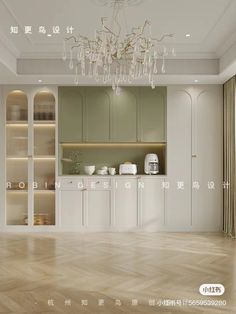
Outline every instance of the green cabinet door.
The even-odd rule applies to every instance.
[[[152,89],[149,87],[141,87],[140,90],[140,103],[139,108],[140,112],[139,117],[139,140],[142,142],[166,142],[166,87],[159,87]]]
[[[111,123],[112,125],[111,140],[115,142],[137,142],[137,97],[138,99],[137,93],[137,89],[133,88],[121,87],[121,93],[118,97],[114,92],[112,99],[112,116]]]
[[[59,87],[58,93],[59,115],[59,142],[81,142],[83,137],[82,123],[83,115],[83,90],[77,87]]]
[[[109,93],[107,88],[101,87],[90,87],[85,89],[85,103],[84,126],[84,135],[85,141],[90,142],[108,142],[110,138],[110,98]]]

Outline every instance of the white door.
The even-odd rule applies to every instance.
[[[199,182],[199,189],[193,188],[192,193],[192,215],[193,229],[201,231],[219,231],[222,229],[223,195],[222,187],[223,181],[223,103],[222,86],[200,86],[195,88],[196,92],[195,101],[193,108],[192,129],[192,178],[193,182]]]
[[[164,182],[164,179],[153,177],[148,178],[144,177],[138,180],[139,197],[140,209],[140,214],[141,228],[146,231],[153,231],[151,232],[163,230],[165,221],[164,212],[164,187],[161,182]]]
[[[63,227],[67,228],[78,229],[82,227],[83,223],[83,193],[85,192],[78,190],[74,190],[68,191],[70,190],[66,190],[64,191],[60,191],[60,202],[59,200],[60,206],[60,226]]]
[[[222,86],[214,86],[207,85],[194,87],[186,86],[176,86],[168,87],[168,91],[167,102],[168,106],[167,123],[168,143],[167,148],[167,179],[170,183],[170,188],[166,190],[166,229],[173,231],[218,231],[222,229],[223,195],[222,186],[223,174],[223,111]],[[184,182],[184,186],[180,185]]]
[[[191,121],[191,113],[193,101],[193,88],[181,86],[172,86],[167,88],[167,170],[167,180],[170,184],[169,189],[166,189],[166,229],[173,231],[182,231],[191,229],[192,216],[191,201]]]
[[[115,184],[114,189],[115,187],[114,197],[115,195],[114,203],[115,207],[114,222],[115,228],[119,230],[134,231],[138,226],[138,213],[137,190],[137,179],[128,177],[126,178],[119,178],[115,180]]]

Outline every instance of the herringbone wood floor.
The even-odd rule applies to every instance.
[[[222,235],[209,234],[165,233],[160,234],[156,233],[106,233],[82,234],[74,233],[26,234],[0,233],[0,313],[143,313],[147,314],[158,313],[236,313],[236,241],[226,238]],[[207,283],[221,283],[225,285],[226,291],[224,295],[220,297],[210,298],[216,300],[227,300],[227,306],[220,307],[204,306],[198,307],[178,306],[174,307],[154,306],[149,306],[149,300],[172,299],[207,299],[198,293],[200,284]],[[131,305],[131,299],[138,299],[139,306]],[[104,306],[98,306],[98,299],[104,299]],[[65,300],[71,299],[71,306],[65,306]],[[115,305],[115,298],[122,302],[121,306]],[[54,300],[54,306],[48,306],[48,300]],[[81,304],[82,300],[88,300],[87,306]]]

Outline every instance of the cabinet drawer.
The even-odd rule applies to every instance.
[[[80,190],[84,188],[84,185],[83,180],[74,179],[68,178],[64,178],[66,179],[61,179],[60,182],[60,189],[63,190]]]
[[[87,188],[90,189],[95,190],[93,189],[98,190],[106,190],[111,189],[111,180],[109,179],[105,179],[95,178],[93,179],[88,179],[87,184]]]

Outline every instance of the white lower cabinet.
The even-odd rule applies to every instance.
[[[110,208],[111,200],[111,192],[108,190],[90,190],[85,193],[87,199],[86,201],[86,205],[87,217],[86,226],[88,229],[97,230],[106,230],[110,228],[111,224],[111,212]]]
[[[138,200],[137,196],[138,196],[137,178],[116,178],[114,188],[115,189],[114,194],[114,223],[116,230],[122,230],[131,231],[138,228]]]
[[[61,227],[66,228],[81,228],[83,225],[83,196],[84,192],[80,190],[62,190],[64,191],[60,191],[60,223]]]
[[[138,180],[139,196],[139,202],[140,206],[139,211],[139,219],[141,228],[145,231],[149,231],[153,232],[156,231],[160,231],[164,229],[165,221],[165,215],[164,192],[164,188],[163,184],[164,180],[163,179],[155,178],[144,177]]]
[[[164,229],[165,219],[164,194],[165,192],[162,185],[164,178],[152,176],[133,176],[121,177],[117,176],[110,179],[99,178],[97,177],[87,179],[86,177],[78,179],[68,177],[61,179],[61,186],[58,190],[59,200],[60,227],[67,230],[98,231],[125,231],[129,232],[136,231],[160,231]]]

